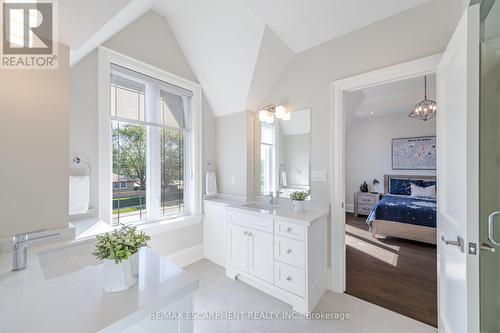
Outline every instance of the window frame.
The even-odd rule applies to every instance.
[[[99,113],[98,180],[98,205],[97,210],[99,218],[107,223],[112,224],[112,193],[113,189],[112,176],[112,135],[111,124],[113,120],[120,121],[117,117],[112,116],[110,110],[111,101],[110,76],[112,63],[117,65],[122,66],[157,79],[180,87],[192,92],[190,107],[186,120],[186,125],[184,146],[185,162],[185,180],[184,189],[185,193],[184,214],[190,216],[201,216],[202,186],[202,170],[201,166],[202,156],[202,95],[201,86],[196,83],[106,48],[101,46],[98,50],[98,109]],[[160,221],[173,218],[170,216],[162,216],[159,211],[149,211],[148,218],[134,223],[140,224]],[[161,180],[153,177],[150,181],[151,186],[156,188],[155,195],[160,194]],[[150,124],[146,121],[140,123],[145,126],[151,125],[158,126],[155,124]],[[157,165],[146,166],[149,170],[150,166],[160,169],[159,160]],[[124,118],[125,122],[132,123],[134,122]],[[161,206],[158,201],[156,206]],[[148,105],[144,111],[147,112]]]

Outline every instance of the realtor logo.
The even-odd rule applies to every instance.
[[[46,69],[57,68],[57,44],[54,37],[56,36],[54,26],[54,2],[3,2],[2,7],[2,48],[1,53],[2,57],[1,66],[2,69]]]

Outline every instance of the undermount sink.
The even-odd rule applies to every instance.
[[[44,277],[48,280],[81,270],[88,266],[98,265],[100,262],[92,253],[95,247],[95,240],[83,241],[60,248],[38,253],[38,258]]]
[[[276,208],[275,206],[267,205],[269,204],[257,203],[250,203],[242,205],[243,207],[252,209],[261,210],[268,212],[271,212],[275,210]]]

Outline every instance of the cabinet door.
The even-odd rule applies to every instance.
[[[273,282],[273,243],[273,235],[265,232],[250,229],[248,238],[249,242],[249,265],[248,272],[253,275],[261,279],[271,283]]]
[[[241,270],[247,272],[248,270],[248,229],[238,225],[228,224],[228,247],[227,264],[233,267]]]
[[[225,267],[226,237],[226,207],[221,205],[211,204],[205,204],[205,215],[203,228],[204,234],[204,256],[208,259],[217,264]]]

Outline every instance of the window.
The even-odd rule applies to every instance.
[[[117,181],[115,182],[114,180],[113,184],[113,188],[116,189],[126,189],[128,185],[128,183],[126,182],[121,182]]]
[[[267,194],[275,191],[275,176],[274,172],[275,168],[275,137],[274,124],[262,123],[261,132],[261,171],[260,169],[261,177],[261,184],[262,194]]]
[[[112,195],[112,220],[113,224],[177,216],[184,213],[186,198],[186,174],[187,126],[190,115],[192,92],[168,83],[115,64],[111,64],[110,85],[110,104],[113,188]]]

